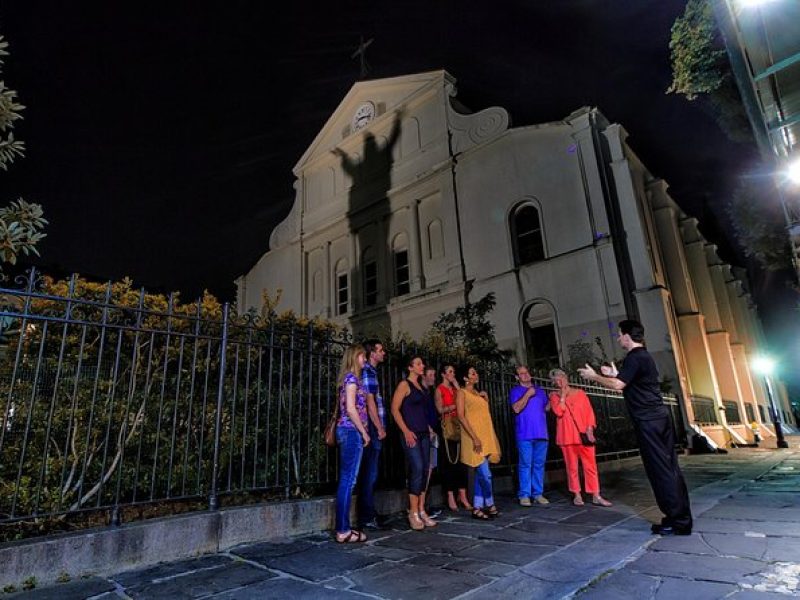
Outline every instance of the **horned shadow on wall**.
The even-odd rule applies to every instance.
[[[377,336],[387,339],[392,338],[391,323],[388,307],[392,297],[407,294],[410,290],[409,249],[407,239],[401,233],[390,238],[390,220],[392,212],[388,195],[391,190],[395,147],[400,137],[402,111],[396,111],[390,135],[381,142],[370,131],[364,134],[360,157],[352,157],[339,148],[332,150],[340,159],[343,170],[351,179],[346,218],[351,239],[355,241],[354,263],[336,270],[333,309],[335,315],[348,315],[350,327],[356,334]]]

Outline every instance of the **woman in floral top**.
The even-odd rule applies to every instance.
[[[336,542],[347,543],[363,542],[367,539],[364,533],[351,529],[349,517],[352,494],[357,478],[363,449],[370,441],[367,429],[367,412],[366,393],[361,382],[361,372],[366,359],[365,348],[357,344],[347,348],[343,356],[338,380],[339,404],[340,417],[337,423],[336,436],[339,449],[339,480],[336,499]]]

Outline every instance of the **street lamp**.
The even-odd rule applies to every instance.
[[[778,419],[770,377],[774,367],[774,361],[769,357],[765,356],[761,356],[754,359],[753,366],[757,372],[761,373],[764,377],[766,385],[771,420],[774,427],[777,439],[777,448],[789,448],[788,444],[784,438],[780,422]]]

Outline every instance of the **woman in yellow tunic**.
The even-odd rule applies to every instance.
[[[489,408],[489,400],[486,392],[478,392],[475,387],[480,380],[475,367],[467,366],[460,369],[459,379],[465,383],[458,393],[456,401],[458,418],[461,424],[461,462],[471,468],[474,476],[473,518],[484,519],[498,516],[499,512],[494,503],[492,488],[492,479],[489,464],[499,462],[501,454],[499,443],[495,433]]]

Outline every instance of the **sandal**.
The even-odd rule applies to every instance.
[[[609,507],[612,506],[612,503],[601,496],[597,496],[593,497],[592,502],[592,504],[599,506],[605,507]]]
[[[500,514],[500,512],[494,504],[490,506],[484,508],[488,509],[484,512],[490,517],[493,518],[497,518]]]
[[[439,524],[426,513],[421,511],[419,513],[419,517],[425,526],[426,527],[435,527]]]
[[[473,519],[484,520],[488,520],[491,518],[479,508],[475,507],[472,511],[472,517]]]
[[[581,497],[577,496],[576,495],[573,499],[573,504],[576,506],[584,506],[585,503]]]
[[[365,542],[367,539],[366,535],[362,532],[356,530],[352,530],[343,537],[340,537],[338,533],[336,535],[336,542],[341,544],[350,543],[358,543]]]

